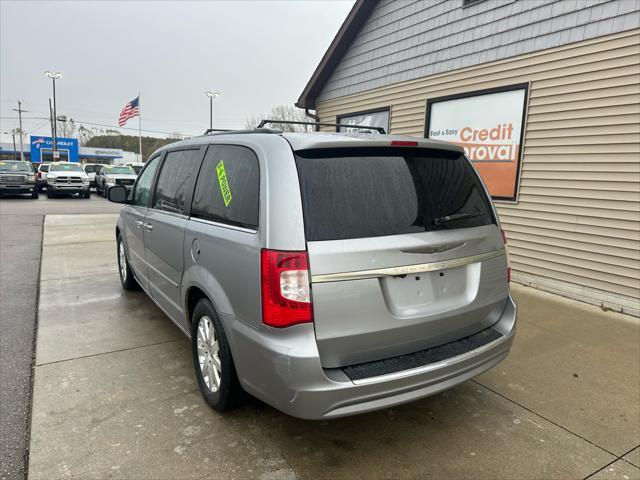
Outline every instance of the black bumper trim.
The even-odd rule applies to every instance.
[[[474,334],[449,343],[412,353],[375,361],[343,367],[342,369],[349,379],[353,381],[390,374],[421,367],[455,357],[483,346],[502,337],[502,335],[491,327]]]

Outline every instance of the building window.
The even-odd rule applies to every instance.
[[[384,128],[385,132],[389,133],[389,128],[390,108],[385,108],[351,113],[337,116],[337,124],[364,126],[379,127]],[[362,130],[352,129],[345,127],[337,127],[336,131],[343,132],[356,132]]]

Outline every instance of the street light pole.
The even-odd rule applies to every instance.
[[[60,79],[63,75],[59,72],[53,73],[50,71],[46,71],[45,74],[47,77],[52,79],[53,95],[53,136],[52,140],[53,148],[53,157],[54,161],[55,159],[57,148],[57,123],[56,100],[56,94],[55,83],[56,79]]]
[[[210,109],[210,123],[209,128],[212,129],[213,127],[213,99],[221,95],[220,92],[219,92],[208,91],[203,93],[208,97],[209,97]]]

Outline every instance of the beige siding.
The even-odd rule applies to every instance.
[[[391,133],[423,136],[426,99],[530,81],[529,102],[524,145],[520,189],[517,203],[497,202],[499,215],[510,240],[509,253],[515,279],[577,298],[638,315],[640,274],[640,29],[509,59],[401,83],[319,103],[318,111],[321,121],[335,122],[335,115],[374,108],[391,106]]]

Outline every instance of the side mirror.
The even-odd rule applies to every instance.
[[[116,203],[126,203],[127,197],[128,196],[127,191],[125,187],[120,185],[115,185],[107,189],[107,197],[109,201]]]

